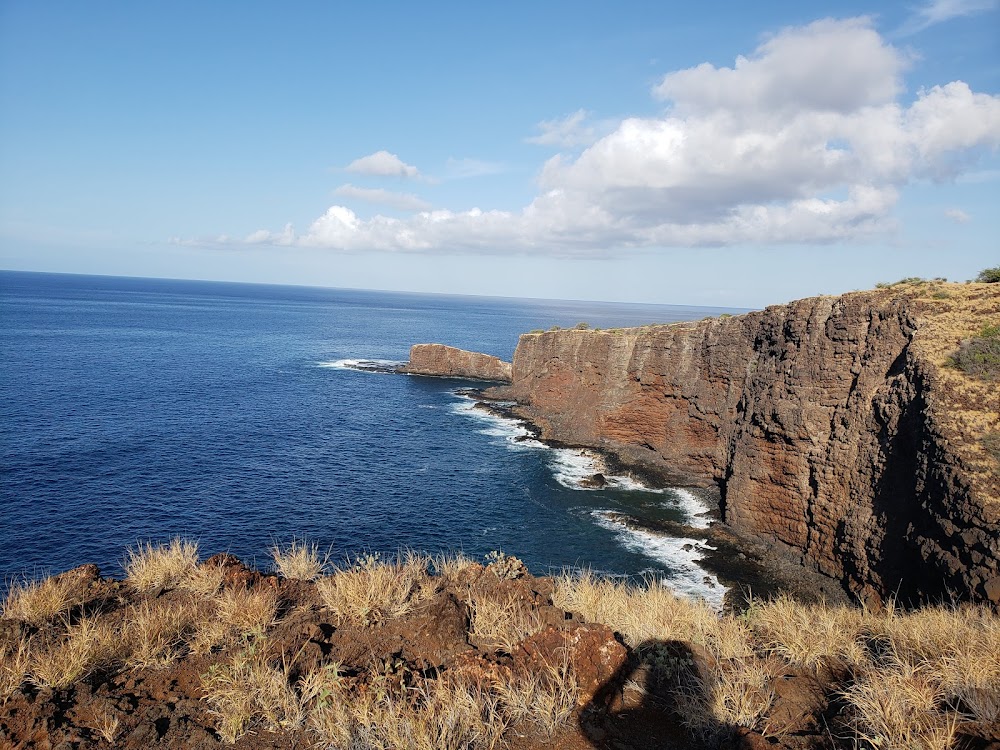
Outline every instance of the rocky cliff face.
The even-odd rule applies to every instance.
[[[464,378],[509,383],[511,382],[511,364],[493,356],[464,350],[440,344],[416,344],[411,347],[409,361],[400,371],[409,374]]]
[[[610,331],[561,331],[522,335],[514,357],[512,385],[493,394],[518,400],[524,415],[540,427],[545,438],[603,448],[674,483],[719,487],[723,519],[738,532],[771,542],[805,564],[839,580],[861,599],[883,599],[896,592],[905,599],[954,593],[964,599],[1000,601],[1000,471],[979,440],[985,433],[1000,430],[1000,389],[944,366],[960,340],[1000,314],[1000,285],[935,285],[904,287],[804,300],[737,317]]]

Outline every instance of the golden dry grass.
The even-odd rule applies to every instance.
[[[394,561],[384,562],[376,555],[366,555],[359,557],[348,567],[336,570],[333,575],[317,581],[318,590],[324,603],[337,617],[363,625],[368,625],[403,616],[417,604],[422,597],[432,592],[432,588],[420,585],[426,583],[428,578],[427,570],[429,562],[426,558],[411,554],[397,556]]]
[[[225,569],[222,565],[210,564],[201,564],[192,570],[178,582],[178,587],[203,597],[210,598],[215,596],[223,586],[225,579]]]
[[[178,659],[188,650],[187,640],[202,619],[202,615],[192,601],[168,603],[156,600],[147,600],[130,609],[124,621],[123,646],[128,655],[125,660],[127,666],[133,669],[166,667]]]
[[[470,636],[480,643],[493,650],[500,649],[508,653],[512,653],[516,645],[529,636],[539,631],[542,625],[539,615],[521,595],[515,592],[508,593],[486,592],[472,590],[466,600],[470,613]]]
[[[85,677],[97,669],[110,666],[118,659],[121,639],[119,631],[109,624],[92,618],[83,618],[75,625],[68,628],[65,635],[57,642],[46,647],[31,648],[27,671],[28,678],[37,685],[55,688],[64,688]]]
[[[22,635],[21,637],[0,643],[0,704],[6,701],[20,686],[24,681],[28,672],[30,660],[30,650],[28,638]]]
[[[265,655],[265,641],[261,638],[254,638],[236,652],[230,662],[213,665],[202,679],[206,700],[219,719],[219,733],[227,742],[234,742],[253,726],[261,726],[268,729],[298,728],[304,723],[305,715],[300,697],[290,684],[288,665]]]
[[[172,588],[194,575],[198,562],[198,543],[176,538],[166,544],[141,543],[127,551],[124,567],[129,581],[138,591],[152,591]]]
[[[67,578],[57,576],[38,580],[28,580],[14,581],[10,586],[2,610],[4,618],[19,619],[37,625],[41,624],[67,612],[82,601],[77,583]]]
[[[632,648],[651,641],[682,640],[704,644],[709,641],[716,641],[718,617],[711,609],[702,603],[677,597],[673,592],[654,579],[639,587],[620,581],[600,578],[587,571],[579,573],[567,573],[557,578],[553,601],[556,606],[581,614],[587,621],[604,623],[623,636]],[[732,643],[723,648],[733,648]]]
[[[275,571],[285,578],[313,581],[324,574],[329,566],[330,552],[321,553],[317,544],[294,539],[289,544],[283,547],[275,546],[271,548],[271,555],[274,562]]]
[[[214,609],[212,615],[200,624],[197,632],[189,644],[193,653],[209,653],[213,648],[234,643],[253,634],[264,633],[278,621],[278,597],[273,589],[261,587],[250,589],[240,586],[235,587],[224,589],[209,600]]]
[[[550,738],[568,724],[577,706],[579,694],[579,686],[568,664],[564,663],[560,665],[550,665],[540,671],[521,674],[508,681],[496,683],[495,687],[503,714],[507,720],[516,725],[526,725],[546,739]]]

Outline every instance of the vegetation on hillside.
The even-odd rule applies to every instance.
[[[3,705],[40,690],[67,691],[60,700],[123,684],[134,685],[187,663],[198,665],[194,678],[217,736],[230,743],[251,732],[293,733],[334,748],[498,748],[515,736],[535,738],[530,747],[544,747],[556,735],[581,731],[581,685],[569,656],[525,671],[509,667],[525,640],[569,622],[605,623],[629,649],[630,678],[617,685],[624,705],[648,704],[688,732],[699,747],[726,744],[741,727],[780,739],[788,716],[781,697],[797,682],[815,686],[830,747],[873,748],[895,747],[950,748],[972,726],[1000,732],[1000,615],[985,606],[938,606],[910,612],[799,604],[787,598],[755,602],[744,613],[720,615],[701,603],[678,598],[655,580],[639,586],[580,573],[534,580],[515,557],[496,553],[486,568],[460,555],[432,558],[408,553],[386,562],[371,554],[333,568],[315,546],[300,542],[272,551],[278,575],[263,576],[226,560],[197,564],[195,544],[176,539],[167,545],[143,545],[129,553],[127,581],[92,580],[81,588],[72,575],[13,585],[4,603],[0,631],[0,729],[10,717]],[[352,633],[344,643],[374,642],[393,625],[443,608],[469,612],[453,643],[464,652],[443,668],[426,668],[394,655],[363,670],[337,661],[336,632]],[[139,719],[118,703],[105,701],[76,733],[112,747]]]

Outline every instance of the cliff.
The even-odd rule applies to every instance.
[[[491,396],[517,400],[521,414],[541,428],[543,438],[603,449],[674,484],[718,487],[723,518],[737,532],[769,543],[802,563],[836,579],[862,600],[954,596],[1000,603],[1000,469],[981,441],[985,435],[1000,430],[1000,389],[945,365],[960,342],[1000,315],[1000,285],[929,283],[803,300],[739,316],[633,329],[557,331],[522,335],[514,356],[512,386],[492,390]]]
[[[493,356],[464,350],[440,344],[416,344],[411,347],[409,361],[399,371],[408,374],[463,378],[507,383],[511,383],[511,364]]]

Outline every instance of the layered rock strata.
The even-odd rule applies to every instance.
[[[517,400],[522,415],[541,428],[543,438],[605,450],[672,483],[719,487],[721,516],[736,532],[768,542],[805,564],[841,581],[849,591],[865,601],[949,596],[1000,603],[1000,477],[996,460],[983,447],[981,437],[1000,430],[1000,388],[945,366],[960,341],[1000,315],[1000,285],[929,284],[802,300],[739,316],[632,329],[557,331],[522,335],[514,356],[511,386],[491,390],[492,397]]]
[[[401,368],[400,372],[411,374],[471,379],[507,383],[511,382],[511,363],[505,362],[494,356],[460,349],[440,344],[417,344],[412,346],[408,363]]]

